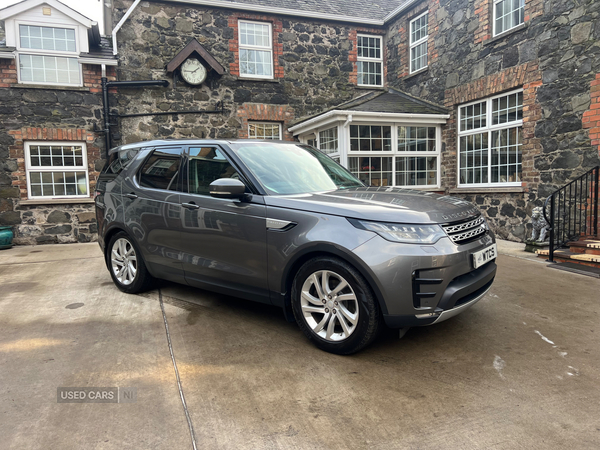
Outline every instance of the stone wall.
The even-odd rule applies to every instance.
[[[456,116],[459,104],[516,88],[524,88],[524,181],[521,192],[495,192],[491,189],[469,189],[463,196],[475,200],[486,210],[492,224],[500,236],[515,240],[523,239],[526,233],[521,218],[528,222],[533,207],[542,205],[545,198],[554,190],[600,163],[595,127],[583,126],[584,113],[593,118],[597,113],[589,113],[596,74],[600,73],[600,1],[585,0],[575,3],[563,0],[525,0],[525,24],[498,37],[491,37],[491,0],[464,1],[460,0],[430,0],[423,2],[389,27],[388,52],[397,56],[390,62],[388,80],[389,84],[416,96],[444,105],[452,110],[443,137],[443,179],[446,190],[457,196],[456,181],[457,162]],[[427,70],[411,76],[407,74],[408,49],[407,42],[408,21],[428,7],[430,12],[429,25],[429,42],[434,44]]]
[[[121,114],[147,112],[215,109],[218,102],[224,101],[225,114],[180,114],[121,119],[121,130],[124,143],[161,137],[227,138],[247,137],[247,121],[268,121],[281,123],[286,140],[293,138],[284,131],[292,119],[315,114],[366,92],[356,86],[356,65],[350,57],[357,30],[377,34],[385,33],[383,29],[359,28],[343,24],[329,24],[318,21],[257,14],[242,14],[229,10],[190,5],[176,5],[158,2],[142,2],[125,23],[118,35],[120,62],[118,73],[119,80],[142,79],[169,79],[172,85],[167,88],[119,91],[117,108]],[[239,60],[237,54],[237,27],[239,18],[272,23],[274,39],[274,80],[255,80],[239,77]],[[192,38],[196,38],[227,71],[222,77],[210,72],[207,81],[200,86],[190,86],[180,79],[173,85],[172,75],[165,72],[165,65],[185,47]],[[115,4],[115,21],[120,19],[131,3],[118,0]]]
[[[94,211],[92,197],[97,177],[104,164],[103,155],[104,144],[102,135],[93,132],[93,124],[101,125],[100,66],[83,65],[84,86],[80,88],[23,87],[17,84],[16,68],[14,60],[0,59],[0,105],[0,204],[0,225],[12,225],[15,233],[14,243],[23,244],[77,242],[88,242],[97,238],[95,219],[90,216]],[[87,149],[90,197],[82,201],[29,200],[27,194],[24,142],[45,142],[49,141],[68,141],[86,143]],[[114,70],[109,68],[108,76],[114,80]]]

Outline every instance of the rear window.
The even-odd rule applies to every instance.
[[[143,166],[140,172],[140,185],[144,187],[167,190],[177,190],[177,180],[181,163],[181,154],[182,150],[179,148],[174,148],[170,149],[158,149],[154,150]]]
[[[103,170],[101,174],[114,175],[118,175],[122,170],[128,166],[135,157],[139,151],[139,148],[133,149],[127,149],[116,152],[111,154],[108,161]]]

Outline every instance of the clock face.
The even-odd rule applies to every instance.
[[[187,83],[194,85],[198,85],[202,83],[206,78],[207,74],[206,68],[200,63],[200,61],[194,58],[188,58],[181,66],[180,71],[183,78]]]

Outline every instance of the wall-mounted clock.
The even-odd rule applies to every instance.
[[[207,71],[203,64],[199,60],[195,58],[189,58],[180,66],[180,72],[184,80],[188,83],[192,85],[198,85],[202,83],[206,79],[207,75]]]

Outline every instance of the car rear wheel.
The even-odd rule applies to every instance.
[[[362,276],[351,266],[342,260],[331,257],[317,257],[306,262],[296,274],[292,288],[292,307],[296,321],[306,336],[320,348],[331,353],[342,354],[349,354],[359,351],[374,340],[380,327],[381,315],[372,290]]]
[[[121,291],[133,294],[146,291],[151,287],[153,279],[147,270],[144,262],[132,239],[124,232],[119,232],[112,237],[108,245],[107,260],[107,264],[112,278],[115,284]]]

